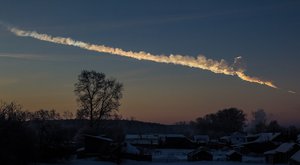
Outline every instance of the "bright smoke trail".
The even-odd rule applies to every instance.
[[[72,38],[58,37],[53,37],[49,35],[45,34],[41,34],[34,31],[27,31],[21,30],[17,28],[8,28],[11,32],[18,36],[27,37],[31,37],[36,39],[65,45],[69,45],[79,47],[83,49],[99,52],[107,53],[115,55],[123,56],[140,60],[145,60],[152,61],[160,63],[168,63],[196,68],[199,68],[204,70],[208,70],[214,73],[218,73],[227,75],[236,76],[245,81],[256,83],[268,86],[274,88],[278,88],[270,81],[265,81],[255,77],[251,77],[244,74],[245,70],[237,66],[241,57],[237,57],[232,65],[228,65],[226,61],[222,59],[219,61],[208,59],[204,56],[192,57],[189,56],[175,55],[172,54],[168,56],[164,55],[154,55],[146,52],[140,51],[141,52],[126,51],[122,49],[110,47],[102,45],[97,45],[71,39]]]

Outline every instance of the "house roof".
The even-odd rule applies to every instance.
[[[262,143],[272,141],[280,135],[282,134],[280,133],[258,133],[260,134],[248,135],[247,134],[247,138],[252,137],[258,137],[255,140],[244,143],[238,144],[233,146],[238,147],[240,147],[244,145],[256,143]]]
[[[294,143],[284,143],[280,145],[280,146],[273,150],[267,151],[263,154],[270,154],[281,153],[285,153],[291,150],[291,148],[292,150],[294,146],[298,144]]]
[[[140,152],[136,147],[128,143],[124,143],[126,144],[126,151],[125,149],[126,153],[135,154],[139,154]]]
[[[166,138],[185,138],[185,136],[181,134],[127,134],[125,137],[125,139],[151,139]]]
[[[297,145],[294,143],[284,143],[280,145],[276,150],[279,152],[287,152],[291,150],[292,148],[293,150],[294,145]]]
[[[211,154],[212,154],[209,150],[209,148],[204,147],[200,147],[194,150],[187,154],[189,155],[193,155],[197,154],[201,152],[205,152]]]
[[[112,139],[101,136],[85,135],[84,136],[93,138],[106,141],[112,142],[113,140]]]
[[[166,134],[164,135],[159,135],[162,137],[175,138],[185,138],[185,136],[181,134]]]
[[[291,158],[293,160],[297,162],[300,162],[300,150],[294,154]]]
[[[209,136],[207,135],[196,135],[192,138],[194,138],[194,140],[199,141],[209,141]]]
[[[282,133],[260,133],[259,136],[254,142],[261,142],[272,141],[273,140],[281,134]]]
[[[157,139],[158,137],[158,135],[152,134],[127,134],[125,137],[125,139]]]
[[[239,154],[241,153],[239,153],[234,150],[231,150],[226,153],[227,156],[231,155],[235,153]]]
[[[207,135],[194,135],[194,138],[209,138],[209,136]]]

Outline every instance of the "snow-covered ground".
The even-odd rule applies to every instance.
[[[129,160],[125,160],[120,164],[123,165],[266,165],[263,163],[247,163],[237,162],[219,161],[203,161],[189,162],[185,161],[171,162],[149,162],[137,161]],[[65,163],[61,163],[56,165],[116,165],[116,163],[111,162],[97,161],[90,159],[78,159]],[[45,165],[47,164],[42,164]]]
[[[156,150],[151,150],[152,156],[152,162],[139,161],[129,160],[125,160],[120,164],[123,165],[264,165],[264,157],[244,156],[243,155],[242,162],[234,162],[226,161],[225,151],[214,151],[212,152],[214,156],[214,161],[199,161],[191,162],[187,161],[187,154],[193,150],[173,149],[154,149]],[[74,159],[68,162],[56,164],[59,165],[116,165],[116,163],[111,162],[99,161],[95,160],[97,159],[90,158],[88,159]],[[46,164],[40,164],[43,165],[48,165]]]

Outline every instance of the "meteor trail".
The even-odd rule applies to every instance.
[[[270,81],[262,80],[256,77],[251,77],[245,74],[245,70],[238,66],[239,61],[242,57],[237,57],[232,65],[229,65],[223,58],[219,61],[211,59],[209,59],[204,56],[200,55],[197,57],[186,56],[180,55],[174,55],[172,54],[168,56],[166,55],[156,55],[142,51],[138,52],[131,51],[127,51],[119,48],[115,48],[102,45],[97,45],[75,40],[70,38],[60,37],[54,37],[50,35],[38,33],[34,31],[26,31],[16,28],[7,27],[13,33],[18,36],[25,37],[31,37],[39,40],[46,41],[59,44],[75,46],[84,49],[99,52],[107,53],[115,55],[123,56],[140,60],[146,60],[161,63],[169,63],[173,64],[186,66],[210,71],[214,73],[236,76],[245,81],[259,84],[268,86],[274,88],[278,88]]]

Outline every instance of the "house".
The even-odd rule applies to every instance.
[[[277,147],[278,147],[279,143],[280,142],[276,141],[280,136],[282,134],[278,133],[259,133],[261,134],[250,135],[246,136],[247,142],[239,144],[233,145],[234,148],[238,149],[242,152],[245,153],[255,153],[262,154],[267,151],[274,149]]]
[[[290,157],[297,152],[300,148],[300,146],[298,144],[294,143],[284,143],[280,145],[280,146],[275,149],[268,151],[264,153],[266,162],[271,164],[280,163],[287,163]]]
[[[83,157],[96,156],[102,159],[111,159],[114,155],[115,157],[115,152],[117,148],[117,146],[113,144],[113,140],[102,136],[84,135],[84,147],[80,149],[76,150],[78,151],[78,157]]]
[[[122,158],[130,159],[134,160],[143,161],[152,161],[152,157],[151,153],[147,153],[142,149],[138,149],[138,148],[134,146],[129,143],[125,142],[124,144],[123,142],[122,149]]]
[[[185,149],[189,149],[196,148],[196,143],[195,143],[191,140],[185,136],[180,134],[167,134],[165,135],[160,135],[160,147],[164,148],[168,148]]]
[[[90,153],[98,153],[100,154],[107,153],[107,152],[111,147],[111,145],[113,141],[112,139],[107,138],[100,136],[85,135],[84,138],[85,152]]]
[[[129,143],[136,146],[141,146],[145,147],[158,146],[159,144],[159,136],[155,134],[127,134],[125,137],[125,142]]]
[[[242,154],[240,154],[240,153],[233,150],[232,150],[226,153],[226,159],[229,161],[240,161],[241,163],[242,159]]]
[[[208,135],[197,135],[193,136],[194,143],[195,142],[200,145],[204,145],[208,143],[210,139]]]
[[[240,144],[247,142],[247,138],[245,133],[237,132],[232,133],[230,136],[224,136],[220,138],[220,142],[224,142],[223,143],[235,145]]]
[[[289,165],[300,165],[300,150],[293,155],[292,156],[289,160]]]
[[[145,147],[149,147],[166,148],[175,148],[179,149],[186,148],[196,148],[196,143],[195,143],[191,140],[185,136],[180,134],[134,134],[129,134],[125,136],[125,142],[129,143],[135,146]]]
[[[231,144],[236,145],[234,144],[239,144],[247,142],[246,141],[246,135],[244,133],[238,132],[234,132],[234,133],[230,135],[229,139]]]
[[[213,156],[211,152],[206,148],[202,147],[200,147],[195,150],[189,153],[188,153],[187,157],[188,161],[199,161],[204,160],[209,161],[213,160]]]

